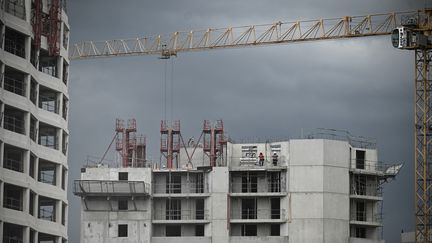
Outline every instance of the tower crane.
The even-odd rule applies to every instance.
[[[70,60],[78,60],[95,58],[142,55],[157,55],[165,59],[184,52],[246,47],[294,43],[308,41],[343,39],[374,36],[391,35],[391,42],[394,47],[400,49],[411,50],[415,52],[415,73],[414,77],[415,93],[415,122],[414,126],[415,144],[415,158],[414,162],[415,172],[415,241],[423,243],[432,242],[432,121],[432,102],[431,98],[432,86],[431,73],[432,51],[432,9],[423,9],[418,11],[397,12],[360,16],[346,16],[339,18],[320,19],[304,21],[284,22],[279,21],[271,24],[245,26],[175,32],[165,35],[159,35],[126,39],[119,39],[100,41],[86,41],[74,44],[70,54]]]

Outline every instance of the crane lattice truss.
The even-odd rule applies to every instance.
[[[257,25],[234,27],[211,29],[193,31],[180,31],[165,35],[160,35],[149,37],[142,37],[130,39],[120,39],[101,41],[85,41],[74,45],[70,58],[77,59],[117,56],[150,55],[160,55],[164,57],[175,55],[180,52],[195,51],[224,48],[233,48],[297,42],[319,40],[337,39],[369,36],[388,35],[397,26],[401,15],[412,14],[416,12],[399,12],[395,13],[379,14],[363,16],[347,16],[340,18],[335,18],[303,21],[287,22],[276,22],[272,24]]]
[[[258,46],[277,44],[284,44],[309,41],[339,39],[385,35],[389,35],[394,28],[398,27],[403,16],[417,14],[420,22],[415,30],[423,33],[428,36],[432,35],[432,11],[428,9],[419,11],[399,12],[361,16],[348,16],[337,18],[289,22],[276,22],[272,24],[258,25],[189,31],[182,31],[169,34],[129,39],[120,39],[101,41],[85,41],[74,45],[70,55],[71,60],[105,57],[146,55],[157,55],[168,58],[182,52]],[[431,94],[432,90],[432,82],[430,75],[432,56],[432,46],[421,49],[415,49],[415,182],[416,242],[427,243],[432,241],[432,106]]]

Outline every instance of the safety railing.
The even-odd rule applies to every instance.
[[[51,97],[40,95],[39,96],[39,108],[40,108],[47,111],[55,113],[58,113],[58,103],[56,99]]]
[[[3,207],[15,210],[22,211],[23,211],[23,201],[22,199],[18,199],[13,197],[4,197],[4,200]]]
[[[26,85],[25,84],[24,80],[20,80],[4,75],[4,89],[13,93],[17,94],[21,96],[25,96]]]
[[[187,210],[173,209],[171,210],[155,210],[153,217],[154,220],[208,220],[209,216],[208,210],[207,209]]]
[[[51,136],[43,135],[39,134],[39,144],[46,147],[54,149],[58,149],[58,140],[57,136]]]
[[[207,183],[162,183],[158,184],[153,184],[153,193],[158,194],[192,194],[207,193],[209,192]]]
[[[270,219],[281,220],[285,219],[285,209],[241,209],[243,210],[236,211],[232,211],[231,214],[231,219],[244,219],[248,220],[255,219],[259,220],[262,219]]]
[[[382,214],[368,214],[367,211],[354,211],[356,212],[351,212],[350,216],[350,220],[352,221],[365,222],[377,224],[382,223]]]
[[[150,195],[150,188],[149,184],[142,181],[118,181],[96,180],[74,180],[74,189],[73,193],[78,196],[95,195],[93,196],[102,195],[119,195],[123,196],[136,195]]]
[[[37,216],[41,219],[51,221],[53,221],[54,223],[55,219],[55,214],[53,210],[54,209],[50,210],[42,208],[39,208],[39,216]]]
[[[362,170],[370,172],[385,172],[386,170],[389,166],[379,161],[363,160],[356,159],[352,159],[350,165],[350,169],[355,170]]]
[[[278,159],[274,161],[273,160],[271,155],[269,154],[265,157],[263,162],[261,164],[257,154],[252,155],[254,156],[234,157],[229,157],[231,167],[240,167],[267,168],[271,168],[284,166],[288,165],[285,158],[278,157]]]
[[[26,16],[25,11],[25,1],[23,0],[5,0],[5,12],[6,12],[24,20],[25,20]]]
[[[24,120],[16,117],[5,114],[4,117],[4,122],[3,124],[5,129],[21,134],[25,134]]]
[[[357,185],[354,182],[351,186],[350,190],[350,194],[353,195],[365,196],[382,197],[383,192],[381,187],[377,187],[376,185],[370,184],[363,185],[363,184]]]
[[[23,243],[22,235],[21,237],[17,236],[12,236],[4,235],[3,238],[3,243]]]
[[[244,183],[238,182],[240,183],[230,183],[230,192],[233,193],[277,193],[286,192],[286,188],[284,183],[278,182],[270,182],[259,184],[261,183]]]
[[[23,172],[24,171],[23,169],[24,165],[23,161],[17,160],[10,158],[6,158],[4,161],[4,168],[12,170],[19,172]]]
[[[371,149],[375,149],[376,147],[376,139],[367,137],[353,135],[349,131],[334,129],[321,128],[317,128],[307,133],[306,139],[325,139],[332,140],[345,141],[347,142],[354,147],[361,148]]]
[[[25,58],[25,44],[20,42],[16,40],[11,38],[5,37],[4,42],[4,50],[10,53],[20,57],[23,58]]]
[[[56,178],[54,174],[53,175],[54,171],[49,172],[47,171],[40,171],[39,176],[39,181],[43,183],[54,185],[56,184]]]

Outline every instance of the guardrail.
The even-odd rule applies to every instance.
[[[241,209],[243,210],[235,211],[231,212],[231,219],[249,219],[247,220],[254,219],[274,219],[276,220],[285,219],[285,209],[256,209],[258,210],[250,209]]]
[[[382,223],[382,214],[373,214],[371,215],[366,213],[368,212],[364,211],[360,211],[358,212],[351,212],[350,216],[350,220],[352,221],[356,221],[363,222],[379,224]]]
[[[279,182],[266,182],[268,183],[263,183],[262,185],[258,183],[230,183],[230,192],[233,193],[277,193],[286,192],[286,188],[284,183]]]
[[[207,193],[209,192],[207,183],[161,183],[157,184],[153,184],[153,192],[156,194],[191,194]]]
[[[200,210],[155,210],[153,217],[154,220],[208,220],[209,216],[208,211],[207,209],[204,209]]]
[[[367,196],[382,197],[383,193],[382,188],[374,185],[356,185],[355,182],[351,185],[350,190],[350,194],[354,195]]]
[[[137,195],[150,195],[150,188],[149,184],[142,181],[118,181],[96,180],[74,180],[74,189],[73,194],[80,196],[87,196],[108,195],[120,195],[124,196]]]

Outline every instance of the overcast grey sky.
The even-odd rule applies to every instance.
[[[344,129],[354,134],[377,138],[380,160],[389,163],[406,163],[396,181],[386,185],[384,192],[384,236],[387,242],[399,242],[401,229],[412,231],[414,224],[413,159],[413,139],[414,98],[413,94],[414,56],[412,52],[393,49],[388,36],[346,40],[327,41],[265,47],[185,53],[174,59],[174,118],[182,121],[182,132],[185,137],[199,136],[203,119],[223,119],[228,134],[235,139],[250,138],[295,138],[300,136],[300,130],[320,127]],[[118,38],[128,38],[183,30],[246,25],[353,15],[363,15],[386,12],[418,9],[424,7],[424,0],[330,0],[326,1],[318,0],[291,1],[283,0],[223,0],[211,1],[185,0],[181,1],[113,0],[74,0],[67,3],[73,43],[83,40],[100,40]],[[70,87],[70,139],[69,172],[70,184],[79,177],[79,168],[84,164],[87,155],[101,156],[112,139],[115,118],[136,118],[139,131],[147,135],[150,155],[158,159],[159,123],[163,117],[164,71],[164,61],[152,56],[72,61]],[[80,225],[79,220],[80,200],[69,191],[69,242],[79,242]]]

